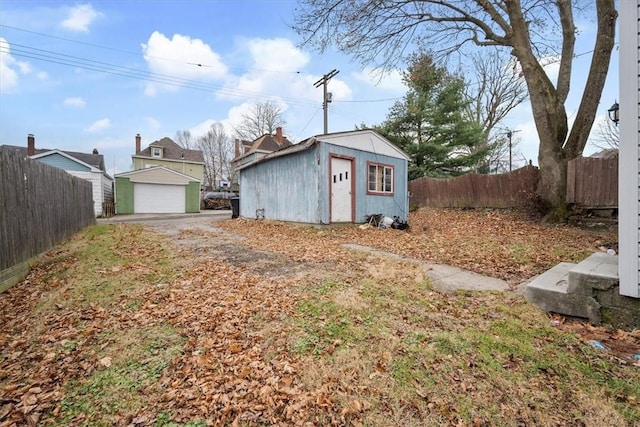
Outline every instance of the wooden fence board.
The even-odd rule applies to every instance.
[[[581,157],[569,161],[568,166],[567,193],[567,203],[574,204],[584,207],[593,208],[614,208],[618,206],[618,158],[599,158]]]
[[[539,173],[538,169],[532,166],[527,166],[510,173],[497,175],[481,175],[470,173],[454,178],[440,179],[423,177],[409,182],[409,189],[411,196],[411,203],[415,205],[435,207],[476,208],[499,208],[520,207],[531,203],[536,192]],[[570,161],[567,167],[567,203],[589,208],[614,208],[618,206],[618,159],[588,158],[581,157]]]
[[[92,186],[90,182],[73,176],[64,171],[27,158],[9,149],[0,147],[0,270],[4,270],[27,260],[51,248],[64,239],[88,225],[95,223],[93,204]]]
[[[483,207],[498,208],[504,208],[524,206],[531,202],[531,198],[535,194],[538,178],[538,169],[532,166],[527,166],[510,173],[498,175],[483,175],[471,173],[454,178],[441,179],[425,177],[410,181],[409,188],[411,195],[411,203],[423,206],[438,207],[449,207],[462,208],[466,207],[479,208]]]

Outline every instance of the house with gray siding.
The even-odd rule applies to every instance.
[[[618,273],[620,280],[620,294],[626,296],[640,298],[640,125],[640,56],[639,52],[640,26],[640,0],[619,2],[619,89],[620,98],[619,105],[620,154],[619,159],[619,255]]]
[[[96,217],[101,216],[103,212],[103,203],[113,203],[114,199],[114,181],[112,177],[107,174],[103,155],[99,154],[96,148],[92,153],[85,153],[56,149],[37,149],[35,146],[35,135],[29,134],[27,138],[27,146],[4,146],[32,159],[63,170],[72,175],[89,181],[92,185],[93,194],[94,210]]]
[[[240,217],[252,218],[263,215],[267,219],[316,224],[349,223],[364,223],[367,215],[380,214],[390,217],[396,216],[405,221],[408,215],[408,155],[373,130],[357,130],[315,136],[295,145],[287,147],[266,155],[250,163],[239,166],[240,204]]]

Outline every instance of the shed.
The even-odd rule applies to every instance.
[[[363,223],[369,214],[381,214],[406,221],[408,212],[408,186],[407,173],[409,156],[373,130],[358,130],[315,136],[295,145],[281,149],[249,164],[239,167],[240,201],[240,216],[250,218],[261,214],[267,219],[316,224],[345,223]]]
[[[163,166],[153,167],[126,172],[115,175],[116,181],[116,214],[145,213],[184,213],[199,212],[200,200],[200,180]]]

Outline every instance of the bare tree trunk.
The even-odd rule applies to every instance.
[[[513,31],[512,37],[513,53],[519,60],[529,89],[531,105],[536,126],[540,140],[538,162],[541,171],[538,192],[543,199],[552,206],[561,208],[565,207],[567,162],[582,153],[588,137],[606,78],[614,38],[616,13],[613,0],[602,0],[597,2],[598,20],[598,33],[590,71],[582,100],[571,133],[567,139],[569,127],[563,98],[567,89],[564,82],[569,78],[570,68],[562,65],[571,61],[562,61],[558,77],[560,89],[556,90],[538,60],[533,54],[527,32],[527,26],[522,15],[519,1],[512,2],[509,10]],[[570,2],[559,2],[562,16],[570,13]],[[574,40],[565,38],[562,52],[573,52],[573,47],[568,45]],[[568,20],[562,23],[568,33],[573,30],[573,22]]]

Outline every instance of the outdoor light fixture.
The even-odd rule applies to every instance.
[[[617,99],[612,106],[608,109],[608,115],[610,120],[614,122],[616,127],[619,121],[619,105],[617,101]]]

